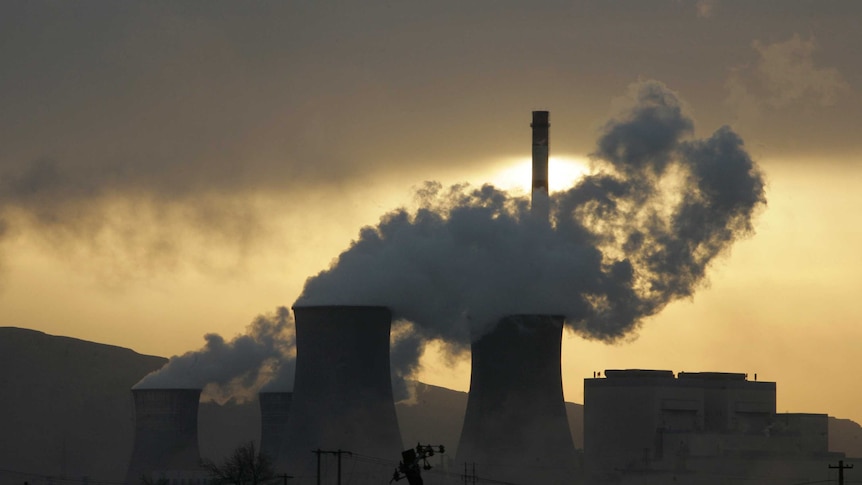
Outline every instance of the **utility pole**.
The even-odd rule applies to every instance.
[[[339,449],[337,450],[321,450],[320,448],[311,451],[317,455],[317,475],[316,484],[321,485],[321,454],[331,454],[337,456],[337,484],[341,485],[342,465],[341,455],[345,454],[352,455],[352,452]]]
[[[311,451],[317,455],[317,460],[316,481],[316,485],[321,485],[321,479],[320,481],[321,473],[321,455],[323,452],[319,448],[316,450]]]
[[[341,485],[342,469],[342,462],[341,457],[344,452],[340,449],[339,449],[335,452],[337,456],[337,485]]]
[[[476,463],[472,461],[472,472],[468,476],[468,466],[467,462],[464,462],[464,475],[462,476],[465,485],[471,484],[475,485],[477,483],[478,479],[476,475]]]
[[[838,466],[829,465],[829,469],[838,469],[839,477],[839,485],[844,485],[844,469],[852,469],[854,465],[844,465],[844,460],[839,460]]]

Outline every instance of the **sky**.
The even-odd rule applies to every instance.
[[[702,138],[729,124],[764,174],[766,204],[753,217],[754,232],[714,260],[694,295],[671,303],[615,344],[592,341],[569,331],[564,337],[562,367],[566,400],[583,402],[583,378],[613,367],[739,372],[777,383],[779,412],[818,412],[862,422],[862,390],[855,387],[862,317],[858,294],[862,284],[862,192],[862,65],[856,47],[862,44],[862,4],[855,1],[568,1],[382,2],[363,2],[2,2],[0,11],[0,323],[127,347],[142,353],[169,356],[202,347],[204,334],[239,335],[259,316],[296,302],[307,279],[325,269],[370,225],[395,208],[415,204],[415,192],[425,181],[493,183],[507,189],[529,182],[513,177],[530,157],[530,111],[551,111],[551,172],[575,176],[587,167],[605,125],[628,102],[633,86],[653,79],[677,95],[694,124],[693,137]],[[469,388],[469,360],[452,361],[433,345],[426,349],[418,379],[464,391]]]

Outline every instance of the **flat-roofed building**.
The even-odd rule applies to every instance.
[[[667,370],[606,370],[604,376],[584,380],[584,460],[587,483],[601,483],[642,482],[647,475],[660,481],[671,478],[692,483],[713,483],[706,478],[724,473],[725,484],[733,482],[732,477],[751,477],[764,470],[786,474],[788,478],[822,477],[826,465],[844,455],[828,452],[828,416],[824,414],[776,413],[776,383],[751,380],[745,374],[717,372],[681,372],[677,374]]]

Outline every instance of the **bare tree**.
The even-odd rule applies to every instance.
[[[270,458],[265,454],[256,450],[254,443],[250,441],[235,449],[232,454],[219,464],[207,459],[202,460],[202,466],[210,472],[216,483],[238,485],[259,485],[275,477],[273,466]]]

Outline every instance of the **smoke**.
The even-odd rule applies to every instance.
[[[295,337],[293,321],[287,308],[280,307],[272,314],[258,316],[247,326],[245,334],[237,336],[228,342],[222,336],[213,333],[205,335],[206,344],[199,350],[172,357],[165,366],[143,378],[134,388],[168,389],[173,388],[203,388],[202,400],[223,403],[232,398],[239,402],[251,400],[265,384],[271,390],[292,390],[295,356]]]
[[[405,320],[397,320],[393,325],[390,337],[390,359],[394,401],[409,404],[415,403],[416,393],[416,382],[410,379],[418,369],[419,360],[424,344],[424,339],[421,333],[417,332],[414,324]]]
[[[244,334],[236,336],[229,343],[220,335],[213,333],[204,335],[206,343],[201,349],[173,357],[162,368],[147,375],[132,388],[138,389],[173,389],[188,388],[203,389],[202,400],[223,404],[231,399],[239,403],[254,399],[259,392],[288,392],[293,390],[296,358],[295,329],[290,311],[285,307],[278,307],[274,313],[258,316],[248,325]],[[397,401],[410,401],[414,395],[413,382],[407,379],[417,370],[423,341],[411,322],[400,320],[393,325],[391,337],[391,354],[393,362],[400,363],[392,367],[393,394]]]
[[[752,234],[752,215],[765,204],[764,183],[761,173],[744,148],[742,139],[726,126],[704,139],[693,139],[694,125],[676,94],[659,82],[647,81],[632,85],[632,105],[603,127],[593,155],[593,171],[566,191],[551,194],[551,225],[530,218],[529,202],[490,185],[445,187],[429,181],[416,194],[417,209],[400,208],[384,215],[376,227],[366,227],[330,268],[308,279],[296,305],[372,304],[390,306],[395,318],[411,322],[409,337],[402,337],[393,355],[393,367],[404,375],[411,373],[424,343],[434,339],[444,341],[454,353],[461,350],[506,314],[564,314],[569,328],[586,338],[613,342],[635,331],[644,319],[661,311],[669,302],[691,296],[704,281],[707,267],[738,238]]]

